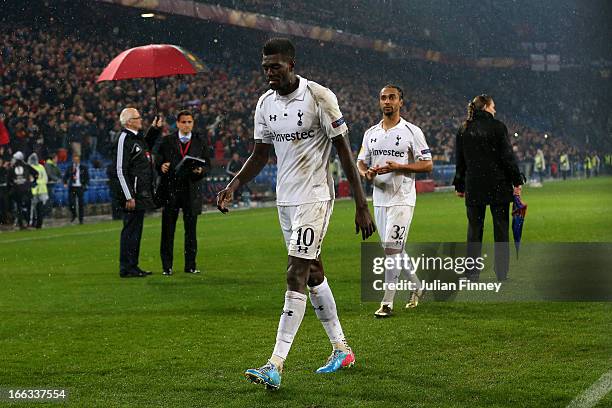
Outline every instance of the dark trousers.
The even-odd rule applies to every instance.
[[[490,205],[491,214],[493,218],[495,247],[495,272],[498,280],[506,280],[509,267],[509,203],[499,204]],[[467,240],[468,244],[467,252],[467,256],[473,258],[481,257],[484,221],[486,210],[486,206],[466,206],[468,222]],[[471,278],[476,279],[479,277],[479,270],[473,270],[465,273]]]
[[[76,219],[78,214],[79,223],[83,221],[84,213],[84,191],[82,187],[70,187],[69,202],[72,216],[72,220]],[[76,211],[78,206],[78,212]]]
[[[7,186],[0,186],[0,224],[5,224],[9,223],[10,215],[10,208],[9,191]]]
[[[41,201],[37,201],[35,197],[36,202],[31,219],[31,225],[38,229],[42,228],[44,216],[45,214],[45,204]]]
[[[120,272],[123,273],[132,272],[138,265],[139,256],[145,210],[136,210],[134,211],[124,211],[123,218],[123,228],[121,232],[120,247]]]
[[[123,204],[120,200],[119,197],[122,192],[119,192],[120,187],[118,186],[118,182],[111,181],[108,185],[111,199],[111,203],[112,219],[117,220],[122,219],[123,211]]]
[[[11,194],[11,202],[17,222],[20,228],[24,228],[28,226],[29,220],[31,201],[31,195],[27,192],[16,191]]]
[[[168,206],[162,210],[162,228],[160,250],[163,270],[167,270],[172,268],[173,262],[174,238],[178,216],[180,209]],[[183,211],[184,233],[185,233],[184,244],[185,270],[196,269],[197,241],[196,233],[197,215],[191,213],[191,211]]]

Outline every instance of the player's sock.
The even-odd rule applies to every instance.
[[[345,351],[349,350],[337,313],[337,309],[333,295],[326,278],[322,283],[313,287],[309,287],[309,295],[311,303],[315,310],[316,315],[322,324],[334,349]]]
[[[389,268],[385,268],[385,283],[388,284],[390,283],[397,284],[399,279],[401,269],[397,268],[397,263],[396,261],[399,254],[395,254],[391,255],[386,255],[385,265],[394,265]],[[392,308],[396,291],[395,289],[386,289],[382,300],[380,305],[387,305]],[[392,259],[388,262],[387,259]]]
[[[410,265],[408,269],[406,269],[406,274],[407,272],[409,281],[413,283],[412,287],[414,287],[416,291],[417,290],[421,290],[422,288],[422,283],[418,277],[411,262],[410,261]],[[401,257],[408,257],[407,253],[404,250],[401,255],[403,256]]]
[[[285,296],[285,302],[282,315],[281,316],[277,332],[276,342],[272,356],[270,359],[275,365],[281,369],[291,347],[292,343],[302,321],[305,312],[306,304],[306,295],[295,291],[286,291]]]

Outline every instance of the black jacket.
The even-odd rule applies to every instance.
[[[113,167],[108,172],[115,189],[118,193],[120,203],[123,207],[126,201],[136,199],[136,210],[147,210],[156,208],[153,198],[155,177],[153,158],[151,149],[160,133],[160,129],[151,127],[145,136],[140,132],[136,135],[129,130],[123,128],[114,149],[114,160]]]
[[[7,176],[7,184],[11,193],[12,194],[19,195],[24,194],[31,197],[31,190],[38,176],[38,172],[28,164],[27,164],[22,160],[17,160],[13,166],[9,168]]]
[[[201,214],[203,201],[202,196],[202,185],[205,174],[210,168],[210,160],[208,154],[208,147],[203,136],[193,132],[187,151],[187,144],[181,144],[177,132],[162,138],[159,147],[157,165],[161,178],[156,198],[159,206],[171,206],[187,210],[194,214]],[[204,171],[199,175],[193,173],[191,168],[176,173],[176,168],[183,158],[182,148],[186,155],[205,159]],[[166,162],[170,163],[169,171],[165,174],[161,173],[161,165]]]
[[[523,177],[520,172],[511,146],[509,142],[507,128],[501,121],[497,120],[488,112],[479,110],[475,112],[474,119],[467,124],[461,127],[456,136],[456,173],[453,183],[457,192],[465,192],[465,205],[484,205],[508,203],[513,200],[513,186],[523,185]]]
[[[83,190],[86,190],[89,183],[89,176],[88,169],[84,164],[79,164],[80,180],[81,186]],[[68,185],[69,188],[73,186],[73,184],[76,180],[76,173],[74,169],[74,165],[67,168],[65,173],[63,176],[63,182]]]

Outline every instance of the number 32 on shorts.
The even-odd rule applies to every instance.
[[[405,226],[393,225],[393,234],[390,239],[397,240],[403,240],[406,231],[406,227]]]

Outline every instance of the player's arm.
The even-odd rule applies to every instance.
[[[423,132],[418,127],[413,131],[414,139],[410,143],[410,149],[413,153],[415,159],[415,163],[399,163],[392,161],[387,161],[386,165],[377,169],[377,174],[384,174],[392,172],[397,172],[406,175],[413,173],[428,173],[432,171],[433,165],[431,151],[425,139]]]
[[[358,160],[357,163],[357,169],[361,177],[365,178],[370,181],[373,180],[376,175],[376,170],[375,170],[367,165],[364,160]]]
[[[217,198],[217,208],[224,213],[228,212],[227,205],[233,201],[233,194],[241,185],[245,185],[255,177],[264,167],[267,164],[271,145],[263,142],[260,140],[255,140],[255,146],[252,153],[243,166],[237,174],[224,189],[219,192]]]
[[[354,160],[345,134],[332,138],[333,144],[337,151],[340,159],[341,165],[349,183],[351,188],[356,206],[356,213],[355,217],[356,233],[362,232],[362,239],[366,239],[372,235],[376,229],[375,225],[370,215],[364,191],[360,182],[359,175],[357,168],[354,164]]]
[[[416,173],[426,173],[431,172],[433,168],[433,164],[432,160],[419,160],[414,163],[403,164],[391,161],[388,161],[386,166],[381,167],[377,170],[376,174],[384,174],[392,172],[397,172],[405,174]]]

